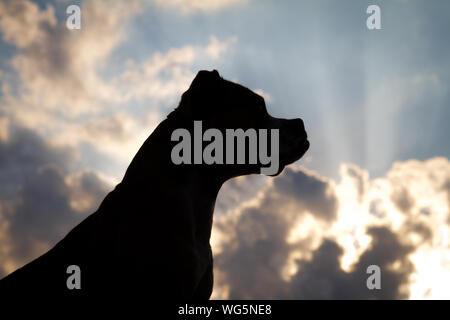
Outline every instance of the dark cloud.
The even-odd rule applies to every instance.
[[[305,171],[286,168],[283,175],[275,180],[274,185],[274,189],[280,196],[295,200],[299,209],[307,210],[317,217],[327,220],[332,220],[336,218],[336,213],[338,205],[338,200],[330,183],[330,182],[321,177],[312,174]]]
[[[228,220],[218,220],[216,225],[228,238],[225,245],[226,249],[215,258],[216,267],[223,273],[225,282],[230,288],[230,298],[243,299],[260,299],[290,298],[290,293],[289,283],[283,279],[281,270],[285,265],[290,253],[293,249],[306,249],[311,246],[309,238],[294,243],[295,245],[287,243],[286,238],[298,219],[309,212],[320,220],[330,223],[336,215],[337,201],[332,185],[324,179],[302,170],[287,168],[282,175],[278,177],[263,191],[264,195],[257,206],[249,207],[242,210],[237,220],[233,223]]]
[[[59,240],[74,226],[79,222],[97,205],[107,192],[108,186],[93,172],[83,172],[72,178],[72,182],[68,184],[69,169],[73,155],[69,149],[52,148],[42,138],[27,130],[14,127],[10,133],[10,139],[0,143],[0,221],[6,221],[8,226],[0,245],[9,247],[10,255],[1,257],[0,272],[5,273],[3,263],[7,262],[19,265],[24,263],[42,253],[50,245],[54,244]],[[80,211],[70,203],[80,195],[88,195],[91,202],[82,206]]]
[[[230,298],[241,299],[276,298],[282,296],[287,296],[287,285],[281,278],[280,271],[288,257],[291,247],[285,242],[285,237],[290,227],[288,219],[283,216],[277,216],[278,212],[265,211],[260,208],[253,208],[244,210],[235,225],[227,227],[235,230],[230,245],[226,245],[226,250],[215,258],[216,266],[224,273],[225,281],[230,288]]]
[[[413,221],[406,221],[404,226],[407,233],[412,233],[419,236],[421,240],[421,243],[431,243],[433,239],[433,231],[424,221],[416,220],[417,221],[411,220]]]
[[[396,234],[386,227],[370,227],[368,233],[372,239],[370,247],[363,253],[351,272],[346,272],[340,268],[339,260],[344,251],[332,240],[325,240],[315,252],[311,261],[301,261],[297,264],[299,268],[291,283],[292,295],[300,299],[406,299],[409,293],[403,287],[408,284],[410,275],[414,269],[408,255],[413,251],[412,247],[401,244]],[[380,267],[381,273],[381,290],[369,290],[365,284],[369,275],[366,268],[371,265],[376,265]]]
[[[398,189],[394,189],[394,190],[391,195],[391,200],[401,212],[407,214],[411,211],[410,210],[414,205],[414,200],[411,196],[406,188],[402,188]]]
[[[216,203],[215,208],[215,216],[217,217],[220,215],[225,213],[230,210],[238,208],[242,203],[255,197],[258,192],[264,187],[267,181],[267,177],[260,175],[250,175],[248,176],[244,176],[229,180],[224,184],[220,190]]]
[[[32,174],[26,178],[27,181],[21,186],[14,198],[15,205],[11,206],[11,212],[7,212],[10,224],[9,232],[14,245],[14,255],[21,259],[26,259],[34,254],[34,248],[33,243],[38,241],[46,243],[54,243],[66,232],[68,227],[74,225],[82,216],[74,213],[70,206],[70,191],[64,182],[64,178],[60,170],[54,167],[40,167]]]
[[[18,181],[25,182],[30,175],[43,165],[53,165],[57,167],[66,167],[70,165],[73,155],[69,149],[50,149],[41,138],[31,131],[18,128],[11,126],[9,135],[10,139],[6,141],[0,142],[0,181],[10,182],[0,184],[1,198],[17,192]]]

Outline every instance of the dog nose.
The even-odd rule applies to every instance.
[[[306,131],[305,129],[303,120],[299,118],[297,118],[288,121],[288,130],[297,134],[304,136],[305,140],[307,137]]]

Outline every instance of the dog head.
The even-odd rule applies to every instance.
[[[227,129],[242,129],[245,133],[249,129],[253,129],[258,133],[265,130],[268,134],[265,138],[268,142],[267,151],[278,152],[278,159],[279,163],[277,169],[269,175],[278,175],[285,166],[301,158],[309,148],[309,144],[303,121],[299,119],[279,119],[268,114],[263,97],[240,85],[221,78],[218,72],[214,71],[200,71],[195,78],[189,88],[183,95],[179,106],[168,118],[176,119],[178,124],[191,132],[195,131],[192,126],[193,121],[201,121],[203,132],[211,128],[219,130],[226,137]],[[246,162],[231,164],[213,164],[208,169],[220,171],[226,178],[255,173],[260,173],[265,164],[260,159],[255,163],[250,163],[249,159],[250,145],[250,138],[245,143],[246,153]],[[275,140],[271,140],[270,133],[278,131],[277,148],[273,148]],[[239,150],[234,145],[234,157]],[[223,150],[225,159],[229,150]],[[258,152],[261,144],[257,144]],[[258,140],[263,137],[258,136]]]

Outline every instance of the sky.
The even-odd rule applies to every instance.
[[[213,298],[322,299],[380,298],[389,299],[449,299],[450,263],[450,126],[450,40],[450,2],[401,0],[342,1],[194,0],[65,1],[0,0],[0,278],[45,252],[90,213],[94,212],[106,194],[121,180],[134,154],[159,122],[174,109],[198,71],[217,69],[223,78],[238,82],[262,95],[272,116],[304,119],[311,146],[304,158],[292,165],[276,178],[253,175],[228,181],[220,191],[215,212],[212,240],[215,263],[215,280]],[[81,7],[81,30],[66,29],[66,8],[73,3]],[[382,290],[368,290],[366,268],[373,263],[381,268]],[[381,29],[369,30],[366,25],[368,5],[380,6]]]

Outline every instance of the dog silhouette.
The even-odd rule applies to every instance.
[[[193,133],[194,120],[201,121],[204,129],[215,128],[223,132],[227,129],[279,129],[279,169],[274,175],[279,174],[285,166],[301,158],[310,146],[302,119],[287,120],[271,117],[267,112],[264,100],[261,96],[242,86],[224,79],[215,71],[199,71],[188,90],[183,93],[179,106],[162,121],[141,147],[130,164],[123,179],[105,198],[97,210],[73,229],[49,251],[0,281],[0,293],[14,294],[101,295],[121,296],[139,294],[150,298],[193,301],[209,299],[213,286],[213,262],[210,239],[215,201],[222,184],[230,178],[261,172],[262,163],[250,164],[174,164],[171,158],[171,152],[176,142],[171,140],[172,131],[181,127]],[[79,266],[81,285],[79,289],[69,289],[67,285],[67,268],[72,265]]]

